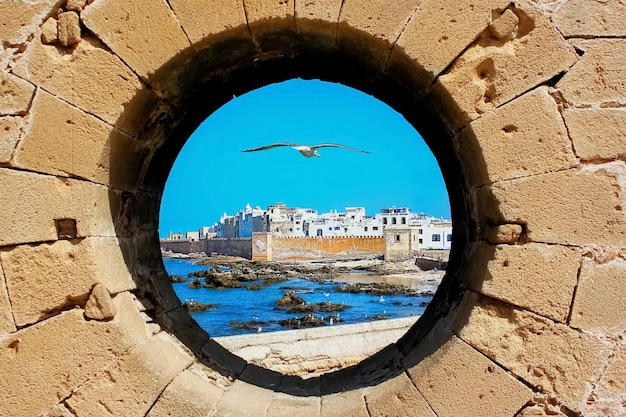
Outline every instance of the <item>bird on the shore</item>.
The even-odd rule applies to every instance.
[[[274,144],[268,145],[256,148],[248,149],[241,151],[244,152],[250,152],[261,151],[271,149],[277,147],[289,146],[296,150],[306,157],[311,157],[315,156],[320,157],[320,155],[317,151],[317,149],[325,147],[332,147],[344,149],[357,152],[366,153],[370,153],[370,152],[354,148],[339,144],[335,144],[331,143],[314,145],[300,145],[293,143],[276,143]]]

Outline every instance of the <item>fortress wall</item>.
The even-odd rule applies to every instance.
[[[621,0],[401,0],[240,1],[19,0],[0,2],[0,302],[0,416],[205,416],[250,415],[378,416],[385,415],[462,416],[622,416],[626,411],[626,355],[624,350],[626,274],[626,135],[626,6]],[[439,162],[450,196],[454,225],[454,240],[445,280],[421,319],[396,342],[350,368],[305,380],[265,369],[232,354],[198,327],[175,296],[161,263],[157,228],[160,199],[168,172],[184,142],[203,119],[233,97],[261,86],[295,77],[318,78],[353,86],[390,104],[420,131]]]
[[[341,252],[358,251],[363,251],[382,254],[385,250],[385,243],[384,238],[380,237],[282,237],[272,236],[271,245],[275,255],[282,249],[290,249],[310,251],[319,251],[336,254]]]
[[[194,241],[180,240],[182,241],[166,241],[160,240],[160,247],[164,250],[170,251],[174,253],[181,253],[185,254],[194,253],[206,252],[206,243],[204,240]]]
[[[214,238],[205,240],[205,252],[210,255],[211,253],[223,254],[242,257],[248,259],[252,259],[252,243],[250,238]]]

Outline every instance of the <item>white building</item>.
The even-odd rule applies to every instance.
[[[281,202],[262,210],[258,206],[253,209],[248,205],[233,216],[223,215],[218,225],[208,228],[219,237],[251,237],[253,232],[270,232],[276,236],[290,236],[299,237],[308,236],[331,237],[360,236],[383,237],[385,228],[401,228],[409,232],[411,251],[423,249],[450,249],[452,238],[452,224],[450,220],[436,218],[411,212],[409,208],[395,206],[383,209],[374,216],[366,216],[365,207],[347,207],[344,212],[332,211],[320,214],[309,208],[290,208]]]
[[[412,239],[417,240],[417,249],[443,249],[448,250],[451,248],[452,236],[452,224],[451,220],[441,219],[420,215],[420,217],[409,224],[414,228],[417,228],[417,235],[412,236]]]

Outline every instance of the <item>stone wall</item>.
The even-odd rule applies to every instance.
[[[194,241],[180,240],[182,241],[168,241],[160,240],[160,248],[176,253],[182,253],[186,254],[193,253],[205,253],[209,255],[214,254],[234,256],[242,257],[248,259],[252,259],[251,238],[214,238],[210,239],[205,239]]]
[[[0,1],[0,231],[0,415],[25,416],[226,416],[231,415],[394,416],[620,416],[626,412],[626,353],[623,340],[626,329],[626,219],[624,215],[626,179],[626,5],[621,0],[419,0],[219,1],[147,0]],[[395,343],[350,368],[305,380],[265,369],[232,354],[199,328],[176,298],[161,263],[157,228],[159,205],[168,172],[186,139],[204,118],[233,97],[262,86],[294,77],[317,78],[347,84],[387,102],[419,130],[438,160],[449,192],[455,228],[447,275],[423,317]]]
[[[338,254],[343,253],[347,256],[356,255],[360,252],[368,252],[374,254],[384,254],[385,250],[385,240],[381,237],[282,237],[272,236],[271,243],[273,259],[283,259],[296,258],[305,259],[319,257],[319,253],[326,254]]]
[[[207,247],[206,240],[189,241],[187,240],[170,240],[172,241],[161,240],[160,245],[161,249],[175,253],[185,254],[196,253],[207,253]]]

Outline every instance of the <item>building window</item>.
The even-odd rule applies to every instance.
[[[406,218],[404,217],[401,218],[401,222],[404,226],[406,223]]]
[[[387,223],[387,218],[383,218],[383,224],[386,225]]]
[[[421,234],[419,235],[423,234],[423,229],[418,229],[418,234]]]
[[[423,239],[420,238],[418,241],[419,244],[423,244]]]
[[[377,231],[378,230],[378,226],[374,226],[372,227],[373,231]]]
[[[392,223],[394,226],[397,222],[397,220],[394,216],[392,219]]]
[[[323,234],[323,230],[321,229],[317,229],[316,235],[318,236],[322,236]]]
[[[341,227],[340,226],[336,226],[335,225],[334,230],[341,230]]]
[[[395,235],[395,240],[396,242],[400,242],[400,235]]]
[[[451,242],[452,240],[452,234],[447,234],[447,242]]]
[[[441,241],[441,235],[439,234],[433,234],[432,236],[432,240],[433,242],[437,242]]]
[[[368,227],[366,225],[364,228],[364,231],[368,232],[366,231],[368,231]]]

